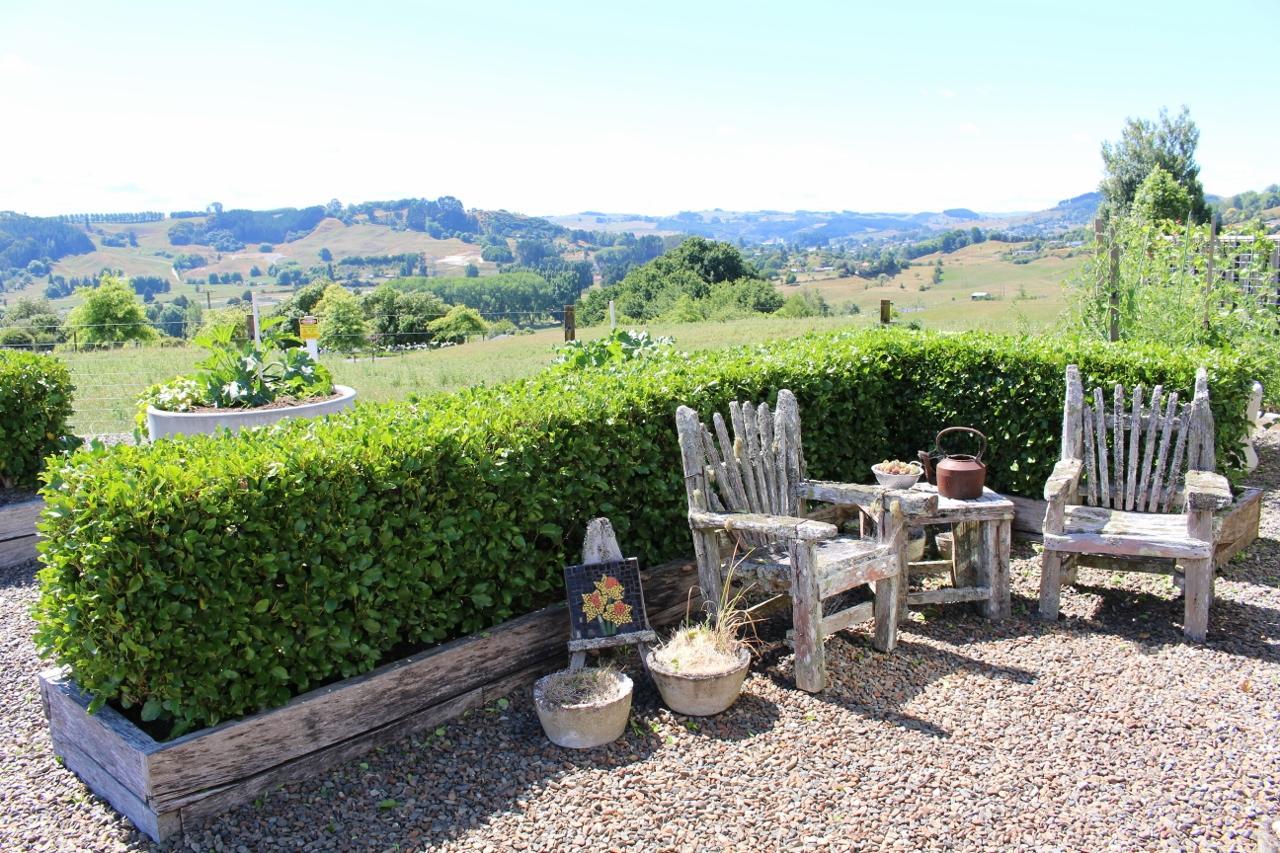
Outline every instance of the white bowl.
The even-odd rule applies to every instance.
[[[891,474],[880,471],[878,465],[872,465],[872,471],[880,485],[887,488],[904,490],[912,488],[919,480],[923,473],[923,469],[911,474]]]

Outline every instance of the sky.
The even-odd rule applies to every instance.
[[[1202,134],[1198,158],[1207,192],[1229,194],[1280,182],[1280,97],[1273,56],[1280,34],[1277,0],[1200,2],[815,2],[462,2],[100,2],[0,0],[0,208],[33,214],[200,209],[211,203],[256,208],[453,194],[469,206],[547,215],[589,210],[659,214],[708,209],[911,211],[966,207],[981,211],[1035,210],[1096,188],[1101,175],[1100,143],[1118,137],[1125,119],[1187,105]]]

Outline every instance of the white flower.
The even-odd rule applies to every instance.
[[[230,400],[234,401],[246,395],[247,391],[235,380],[223,386],[222,391]]]

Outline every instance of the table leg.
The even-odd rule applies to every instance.
[[[989,619],[996,620],[1007,618],[1011,615],[1010,566],[1011,538],[1012,520],[1001,520],[986,524],[984,538],[988,569],[986,581],[990,583],[991,597],[982,603],[984,615]]]
[[[952,526],[953,536],[952,582],[956,588],[972,587],[978,584],[979,568],[983,561],[982,522],[957,522]]]

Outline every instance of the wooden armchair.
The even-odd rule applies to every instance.
[[[1114,386],[1112,409],[1107,413],[1102,388],[1093,389],[1092,406],[1085,402],[1079,370],[1073,365],[1067,367],[1061,457],[1045,486],[1044,497],[1048,504],[1044,525],[1039,615],[1047,619],[1057,619],[1062,575],[1072,578],[1079,565],[1110,570],[1184,574],[1185,613],[1183,634],[1196,641],[1204,640],[1213,588],[1215,512],[1232,504],[1229,482],[1215,472],[1214,428],[1205,369],[1198,370],[1193,401],[1180,407],[1177,392],[1164,396],[1162,386],[1155,386],[1148,401],[1139,385],[1127,399],[1122,385]]]
[[[739,560],[733,576],[768,591],[790,594],[792,602],[796,681],[801,689],[816,693],[827,685],[822,638],[858,622],[875,617],[874,647],[889,652],[896,644],[898,587],[905,575],[905,540],[904,505],[930,511],[936,508],[937,497],[876,487],[805,480],[798,405],[795,396],[785,388],[778,393],[776,413],[767,404],[731,403],[732,441],[724,418],[717,412],[709,429],[691,408],[679,406],[676,417],[699,579],[706,600],[718,602],[730,558]],[[806,499],[858,507],[876,522],[874,538],[842,536],[835,525],[803,517]],[[874,600],[823,617],[821,602],[862,584],[874,585]]]

